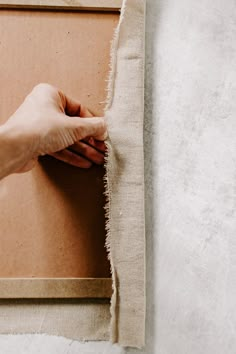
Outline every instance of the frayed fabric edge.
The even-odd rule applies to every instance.
[[[115,344],[118,340],[117,321],[118,321],[117,306],[117,298],[118,294],[117,289],[117,277],[115,268],[112,257],[111,246],[111,230],[110,226],[111,220],[110,210],[112,196],[111,195],[110,180],[109,176],[112,169],[112,147],[111,142],[108,134],[108,138],[105,142],[106,147],[105,160],[105,167],[104,184],[105,192],[104,190],[105,198],[106,202],[104,207],[105,211],[105,224],[106,238],[105,245],[109,259],[112,278],[112,295],[110,305],[110,312],[111,316],[110,327],[110,341]],[[119,37],[121,25],[122,24],[125,12],[127,0],[123,0],[119,21],[114,33],[113,38],[111,45],[109,69],[110,69],[109,73],[107,89],[107,95],[105,103],[105,108],[104,110],[105,116],[107,111],[111,108],[113,100],[114,88],[116,72],[117,56],[117,51],[119,43]]]

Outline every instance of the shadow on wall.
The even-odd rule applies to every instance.
[[[145,108],[144,131],[144,146],[145,168],[145,206],[146,228],[146,257],[147,271],[146,286],[147,290],[146,327],[146,346],[142,351],[131,349],[127,349],[127,354],[143,353],[144,354],[155,354],[154,342],[155,328],[155,283],[154,270],[155,244],[157,241],[157,235],[154,235],[154,222],[158,219],[157,216],[158,210],[154,210],[154,199],[156,194],[154,188],[153,177],[154,173],[153,168],[153,154],[154,144],[153,137],[154,121],[158,119],[153,108],[157,102],[154,96],[155,90],[154,84],[155,72],[156,71],[154,59],[155,55],[154,53],[156,45],[159,21],[161,14],[161,2],[156,0],[147,0],[146,19],[146,38],[145,79]]]

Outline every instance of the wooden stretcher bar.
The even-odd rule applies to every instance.
[[[112,293],[112,280],[109,278],[32,278],[34,279],[26,278],[1,278],[0,283],[0,299],[54,299],[58,298],[62,299],[91,298],[95,299],[102,298],[110,298]]]
[[[6,1],[0,0],[0,9],[12,8],[17,9],[36,9],[47,10],[54,9],[52,10],[75,11],[119,11],[122,5],[122,0],[75,0],[71,1],[65,0],[14,0],[8,0]]]

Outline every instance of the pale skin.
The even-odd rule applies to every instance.
[[[92,113],[84,106],[68,97],[58,89],[48,84],[39,84],[34,88],[14,114],[10,117],[6,123],[0,126],[0,180],[10,174],[30,171],[34,166],[39,156],[50,155],[62,161],[77,167],[84,168],[88,168],[95,164],[102,165],[104,161],[105,146],[104,141],[107,136],[107,130],[104,118],[100,117],[94,117]]]

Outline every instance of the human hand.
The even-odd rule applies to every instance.
[[[94,117],[89,110],[77,102],[69,98],[63,93],[51,85],[45,84],[40,84],[35,87],[15,113],[11,117],[6,124],[20,130],[24,137],[24,141],[27,141],[27,151],[25,151],[25,157],[16,172],[24,172],[30,170],[33,166],[38,157],[48,154],[58,159],[75,166],[83,168],[87,168],[91,167],[93,163],[98,164],[103,164],[105,148],[104,140],[107,134],[105,120],[100,117]]]

